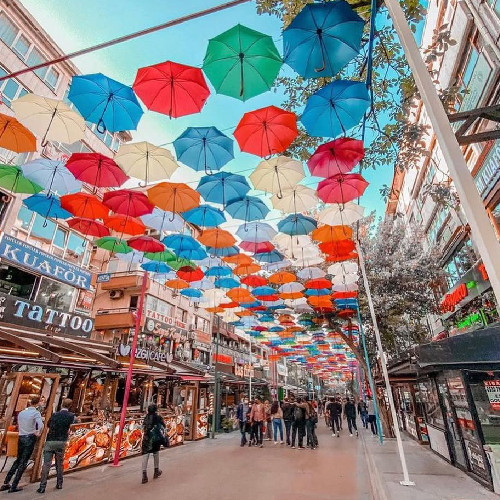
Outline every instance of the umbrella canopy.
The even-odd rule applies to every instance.
[[[326,288],[324,289],[318,289],[314,288],[316,289],[306,289],[304,293],[308,297],[319,297],[328,296],[328,300],[330,300],[330,290]]]
[[[143,252],[160,252],[164,250],[165,246],[156,239],[150,236],[135,236],[137,237],[130,238],[127,242],[128,246],[138,251]]]
[[[170,152],[166,149],[154,145],[148,142],[144,141],[142,142],[126,144],[121,145],[118,151],[114,157],[114,161],[120,166],[127,175],[140,179],[146,183],[159,181],[170,178],[179,166]]]
[[[206,249],[209,254],[214,257],[216,256],[224,258],[230,256],[234,256],[238,254],[239,254],[239,250],[237,246],[233,246],[231,247],[225,247],[221,248],[207,247]]]
[[[253,263],[253,259],[249,255],[243,254],[235,254],[237,255],[228,256],[224,257],[223,260],[228,263],[238,265],[248,265],[252,263]]]
[[[337,174],[348,173],[364,158],[364,150],[363,141],[346,137],[342,137],[326,143],[319,146],[307,162],[310,173],[315,176],[327,178]]]
[[[176,212],[184,212],[199,206],[200,202],[200,194],[184,183],[163,182],[154,186],[147,190],[147,194],[150,202],[161,209],[175,213]]]
[[[242,241],[239,245],[242,250],[252,253],[259,253],[272,251],[275,247],[272,243],[268,241],[260,242],[246,241]]]
[[[145,270],[149,272],[158,273],[168,273],[172,269],[164,262],[148,261],[150,262],[145,262],[141,264],[141,267]]]
[[[305,287],[309,289],[327,289],[331,288],[332,284],[328,279],[324,278],[318,278],[314,279],[310,279],[305,283]]]
[[[349,225],[353,224],[359,220],[364,216],[364,207],[361,206],[352,202],[348,202],[344,204],[334,205],[328,206],[319,213],[318,217],[318,221],[323,224],[340,225]]]
[[[212,170],[218,170],[234,158],[233,145],[233,141],[215,127],[189,127],[173,142],[178,161],[182,162],[196,171],[205,171],[205,173],[210,174]]]
[[[294,113],[286,111],[275,106],[269,106],[257,110],[245,113],[238,124],[234,132],[234,135],[239,145],[241,150],[259,156],[264,157],[285,151],[298,135],[296,120]]]
[[[304,290],[304,286],[301,283],[293,281],[292,282],[286,283],[280,286],[279,289],[280,292],[289,294],[290,293],[302,292]]]
[[[162,241],[167,247],[173,249],[174,251],[187,250],[191,250],[200,249],[201,247],[200,243],[191,236],[182,234],[173,234],[165,237]]]
[[[359,174],[338,174],[322,181],[318,185],[317,192],[320,199],[326,203],[345,203],[353,200],[359,197],[363,194],[369,183]]]
[[[185,281],[180,279],[172,279],[165,282],[165,286],[166,286],[174,290],[179,290],[187,288],[189,288],[189,284]]]
[[[273,274],[269,277],[269,282],[272,283],[279,284],[283,284],[290,283],[296,281],[297,277],[294,273],[284,271],[280,271]]]
[[[108,216],[109,210],[95,195],[84,193],[74,193],[65,195],[60,198],[61,207],[70,212],[77,217],[92,219],[104,219]]]
[[[361,44],[364,22],[344,0],[340,0],[333,2],[307,4],[283,32],[284,56],[284,61],[289,65],[300,75],[305,78],[326,77],[333,77],[359,53]]]
[[[107,130],[111,132],[130,130],[135,130],[143,112],[141,107],[132,89],[100,73],[87,75],[73,76],[68,98],[76,107],[87,121],[97,124],[98,132],[103,133]]]
[[[71,144],[84,138],[85,136],[85,121],[79,113],[72,109],[63,101],[29,93],[11,102],[12,106],[17,118],[33,132],[42,137],[41,142],[42,146],[46,145],[46,141],[53,141]]]
[[[262,286],[267,284],[267,280],[263,277],[256,275],[248,275],[241,279],[241,283],[245,285],[253,287]]]
[[[274,208],[280,210],[285,213],[294,213],[305,212],[315,207],[319,202],[316,192],[311,188],[299,184],[289,189],[283,189],[280,197],[278,193],[272,196],[271,201]]]
[[[100,248],[107,250],[112,253],[129,253],[134,250],[128,246],[126,242],[120,239],[112,237],[103,237],[95,241],[95,244]]]
[[[230,96],[244,101],[269,90],[277,76],[282,64],[282,60],[275,46],[271,37],[239,24],[210,40],[208,45],[203,65],[203,70],[218,93]]]
[[[240,225],[235,235],[245,241],[250,241],[254,243],[258,243],[270,241],[272,239],[277,235],[277,231],[273,227],[266,223],[258,221]]]
[[[313,218],[305,216],[301,214],[291,214],[278,223],[278,228],[280,232],[290,235],[305,235],[309,234],[312,230],[316,228],[316,222]]]
[[[320,227],[313,231],[311,235],[312,239],[318,241],[323,242],[340,240],[347,239],[351,239],[353,234],[352,229],[348,226],[341,225],[336,226],[325,225]]]
[[[345,275],[350,274],[357,273],[358,269],[358,264],[355,262],[339,262],[329,266],[328,270],[328,274],[335,276],[340,275]]]
[[[80,218],[74,218],[67,221],[68,226],[73,229],[80,232],[86,236],[103,237],[109,236],[110,232],[108,228],[103,224],[96,221],[92,219]]]
[[[268,263],[273,263],[281,261],[284,259],[284,255],[278,251],[277,250],[273,250],[270,252],[260,253],[255,255],[255,259],[259,261],[259,262]]]
[[[297,274],[298,277],[302,279],[312,279],[321,278],[325,276],[326,274],[323,270],[317,267],[305,267],[304,269],[300,270]]]
[[[15,118],[4,114],[0,113],[0,146],[16,153],[20,153],[36,151],[36,139],[32,132],[31,132]]]
[[[104,219],[105,223],[108,228],[120,233],[135,236],[144,234],[146,230],[145,226],[140,219],[126,215],[120,214],[114,214]]]
[[[204,293],[200,290],[193,288],[192,288],[181,289],[180,294],[182,295],[189,298],[201,298],[203,294]]]
[[[112,159],[98,153],[73,153],[66,163],[67,169],[73,174],[75,178],[81,181],[97,187],[119,187],[129,178]]]
[[[265,218],[269,212],[269,209],[263,201],[254,196],[246,196],[238,200],[232,202],[225,207],[226,211],[235,219],[243,220],[247,222],[253,221]]]
[[[138,69],[133,86],[134,91],[148,109],[165,114],[174,118],[200,112],[210,93],[201,69],[169,61]]]
[[[44,194],[40,193],[38,194],[34,194],[23,200],[23,204],[29,209],[47,218],[62,219],[67,219],[73,216],[71,213],[61,207],[60,201],[59,197],[53,194]]]
[[[205,276],[208,277],[218,277],[231,276],[233,273],[232,269],[228,266],[215,266],[210,268],[205,272]]]
[[[26,163],[21,167],[25,176],[38,184],[48,191],[56,192],[61,195],[79,192],[82,187],[81,181],[76,180],[74,176],[66,167],[63,161],[59,161],[51,160],[43,158],[39,158]]]
[[[233,271],[235,275],[242,276],[250,275],[251,274],[257,272],[261,270],[261,266],[257,264],[252,263],[250,264],[242,264],[235,267],[234,271]]]
[[[239,281],[234,278],[230,277],[223,277],[215,280],[214,285],[219,288],[224,288],[231,289],[239,287],[240,285]]]
[[[370,100],[367,88],[364,82],[341,80],[336,80],[315,92],[307,101],[301,120],[309,136],[332,137],[342,134],[359,123],[370,104]]]
[[[250,176],[250,178],[255,188],[266,192],[275,194],[280,200],[283,196],[283,190],[293,188],[304,178],[304,170],[301,162],[292,159],[285,156],[278,156],[261,162]]]
[[[168,250],[163,250],[165,251],[157,252],[146,252],[144,256],[148,259],[154,262],[168,263],[171,264],[176,261],[176,256],[172,252]]]
[[[172,212],[162,210],[156,207],[155,207],[151,213],[141,216],[141,219],[144,224],[161,232],[166,231],[181,231],[184,226],[184,221],[179,215]]]
[[[121,190],[110,191],[106,192],[103,197],[103,204],[116,213],[134,217],[138,217],[152,212],[154,207],[149,201],[147,196],[144,193],[127,189],[119,189]]]
[[[183,217],[187,222],[203,227],[216,227],[226,221],[226,217],[222,211],[209,205],[201,205],[188,211],[183,213]]]
[[[188,282],[193,282],[203,280],[204,274],[200,267],[193,268],[189,267],[184,268],[180,268],[177,272],[177,276],[182,279]]]
[[[346,274],[344,275],[338,275],[333,278],[333,282],[335,285],[340,284],[349,284],[356,283],[359,279],[359,275],[357,274]]]
[[[13,165],[0,164],[0,186],[14,193],[34,194],[40,192],[43,188],[35,182],[24,176],[21,168]]]
[[[246,195],[250,188],[248,183],[244,176],[237,174],[232,174],[228,172],[219,172],[212,175],[207,175],[201,178],[197,188],[198,193],[208,202],[218,203],[225,205]]]
[[[204,245],[215,248],[219,248],[232,247],[236,243],[236,239],[228,231],[218,228],[209,229],[203,230],[199,237],[198,236],[198,241]]]
[[[332,255],[345,255],[351,253],[355,248],[355,244],[353,240],[347,239],[342,239],[344,240],[328,241],[319,244],[319,247],[322,252]]]

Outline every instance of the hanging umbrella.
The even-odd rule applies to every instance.
[[[277,292],[276,291],[275,289],[269,286],[260,286],[258,287],[257,287],[252,290],[252,294],[257,297],[273,295]]]
[[[306,288],[311,289],[330,289],[332,286],[332,282],[325,278],[316,278],[314,279],[310,279],[306,281],[305,286]]]
[[[162,243],[175,251],[184,250],[191,250],[200,249],[201,247],[200,243],[191,236],[182,234],[171,234],[162,239]]]
[[[304,269],[300,270],[297,274],[297,276],[301,279],[312,279],[321,278],[325,276],[326,274],[323,270],[317,267],[305,267]]]
[[[351,239],[353,235],[352,229],[348,226],[341,225],[337,226],[323,225],[318,228],[311,233],[311,236],[313,240],[322,242],[342,240],[347,239]]]
[[[334,285],[341,284],[350,284],[358,282],[359,278],[359,274],[347,274],[343,275],[338,275],[333,278],[333,281]]]
[[[198,261],[202,260],[208,256],[207,252],[205,252],[201,247],[196,249],[184,249],[176,250],[175,252],[178,257],[185,260]]]
[[[282,293],[288,293],[286,294],[301,292],[304,290],[304,286],[302,284],[298,282],[293,281],[288,283],[282,284],[279,288],[279,292]]]
[[[176,291],[183,289],[189,288],[189,284],[185,281],[180,279],[172,279],[165,282],[165,286],[166,286]]]
[[[45,146],[47,141],[53,141],[68,144],[84,139],[85,135],[85,121],[81,115],[62,101],[29,93],[13,101],[12,106],[17,118],[34,133],[41,137],[41,147]]]
[[[106,130],[113,132],[135,130],[143,112],[132,89],[100,73],[72,77],[68,98],[80,112],[86,121],[97,124],[96,130],[103,134]]]
[[[192,289],[193,288],[195,288],[203,291],[213,289],[215,286],[211,280],[204,278],[202,280],[196,281],[191,282]]]
[[[164,148],[156,146],[148,142],[144,141],[142,142],[126,144],[121,145],[113,160],[121,167],[126,174],[144,181],[146,185],[150,182],[160,181],[169,178],[177,169],[179,165],[175,160],[171,152]]]
[[[215,266],[210,268],[206,271],[205,276],[210,277],[216,277],[231,276],[233,273],[232,269],[228,266]]]
[[[332,137],[342,134],[359,123],[370,104],[370,100],[367,88],[364,82],[344,80],[337,80],[315,92],[307,101],[301,120],[309,136]]]
[[[251,274],[257,272],[261,270],[261,266],[253,263],[249,264],[246,264],[238,265],[233,271],[235,275],[242,276],[250,275]]]
[[[79,218],[68,219],[67,223],[69,227],[87,236],[101,237],[105,237],[110,235],[109,229],[104,225],[92,219]]]
[[[202,177],[197,187],[199,194],[208,202],[218,203],[225,205],[246,195],[250,188],[244,176],[237,174],[233,174],[226,172],[219,172],[212,175]]]
[[[355,262],[340,262],[332,265],[328,269],[328,274],[335,276],[338,275],[345,275],[350,274],[357,273],[358,269],[358,264]]]
[[[151,213],[141,216],[141,219],[144,224],[159,231],[160,233],[163,231],[182,231],[184,226],[184,222],[182,218],[177,214],[159,209],[160,208],[155,207]]]
[[[191,299],[200,298],[201,298],[203,294],[202,291],[194,288],[188,288],[180,290],[180,294]]]
[[[273,263],[278,262],[283,260],[284,256],[283,254],[276,250],[272,250],[274,251],[264,253],[256,254],[254,258],[260,262],[267,263]]]
[[[359,288],[357,284],[355,283],[351,283],[353,284],[337,284],[332,287],[332,290],[336,292],[350,292],[357,291]]]
[[[128,253],[134,250],[128,246],[126,242],[120,239],[112,237],[103,237],[95,241],[95,244],[100,248],[107,250],[112,253]]]
[[[126,215],[120,214],[114,214],[104,219],[105,224],[108,228],[120,233],[129,235],[133,236],[142,235],[145,233],[146,229],[145,225],[141,221],[140,219]]]
[[[203,230],[198,238],[197,238],[199,242],[206,246],[217,248],[221,248],[232,247],[236,243],[236,239],[229,232],[219,228],[209,229]]]
[[[322,252],[332,255],[344,255],[348,254],[354,250],[356,245],[353,240],[347,239],[342,239],[344,240],[329,241],[319,244],[319,247]]]
[[[42,187],[46,190],[56,192],[61,195],[78,192],[82,189],[82,185],[81,181],[75,179],[74,175],[67,169],[64,162],[60,161],[51,160],[43,158],[38,158],[26,163],[21,167],[25,176]]]
[[[328,300],[330,300],[330,290],[328,289],[306,289],[304,293],[307,297],[324,297],[328,296]]]
[[[184,183],[162,182],[146,190],[150,202],[159,208],[173,213],[178,212],[185,212],[200,205],[200,194]]]
[[[359,257],[357,253],[355,252],[349,252],[351,253],[343,254],[329,255],[325,258],[326,262],[341,262],[351,260],[355,260]]]
[[[285,213],[294,213],[305,212],[315,207],[319,202],[315,190],[299,184],[289,189],[283,189],[281,197],[276,194],[272,196],[271,201],[274,208],[280,210]]]
[[[285,251],[293,249],[298,249],[306,247],[313,246],[314,244],[311,239],[308,235],[289,235],[284,233],[280,233],[274,239],[275,244],[282,250]]]
[[[364,157],[364,150],[363,141],[347,137],[342,137],[326,143],[319,146],[307,162],[310,173],[315,176],[327,178],[340,173],[349,173]]]
[[[316,222],[313,218],[305,216],[301,214],[291,214],[278,223],[278,228],[280,232],[290,235],[305,235],[309,234],[312,230],[316,228]]]
[[[277,272],[273,274],[269,277],[269,282],[272,283],[279,284],[283,284],[290,283],[296,281],[297,277],[294,273],[282,271],[281,272]]]
[[[326,203],[345,203],[362,196],[369,183],[359,174],[338,174],[320,182],[318,185],[317,192],[320,199]]]
[[[234,278],[230,277],[222,277],[224,278],[219,278],[215,280],[214,285],[219,288],[223,288],[232,289],[239,287],[240,285],[239,281]]]
[[[145,258],[155,262],[167,263],[171,264],[176,261],[176,257],[175,254],[168,250],[163,250],[165,251],[157,252],[147,252],[144,254]]]
[[[237,302],[241,302],[243,300],[241,299],[246,299],[251,298],[251,295],[249,290],[244,288],[238,287],[240,288],[234,288],[228,291],[226,294],[228,297]]]
[[[254,254],[259,253],[272,251],[275,247],[272,243],[268,241],[262,242],[242,241],[239,245],[242,250],[249,252]]]
[[[190,223],[197,225],[201,227],[216,227],[226,221],[226,217],[222,211],[209,205],[200,205],[200,206],[187,211],[183,213],[183,219]]]
[[[223,265],[223,261],[220,257],[210,256],[198,262],[199,265],[205,268],[209,269],[216,266],[220,266]]]
[[[0,187],[2,187],[13,193],[33,194],[38,193],[43,189],[41,186],[24,176],[21,168],[13,165],[0,164]]]
[[[243,220],[247,222],[254,221],[260,219],[265,219],[270,210],[265,203],[255,196],[245,196],[228,204],[224,209],[235,219]]]
[[[230,256],[234,256],[240,253],[238,247],[234,246],[232,247],[217,248],[211,247],[207,247],[206,249],[208,253],[212,256],[216,256],[224,258]]]
[[[235,235],[245,241],[250,241],[256,243],[266,242],[271,240],[277,235],[277,231],[273,227],[268,224],[264,222],[252,222],[245,224],[240,225]]]
[[[210,40],[208,45],[203,65],[203,70],[218,93],[230,96],[244,101],[269,90],[272,86],[282,64],[282,60],[275,46],[271,37],[239,24]]]
[[[210,93],[201,69],[169,61],[138,69],[133,86],[134,91],[148,109],[165,114],[174,118],[200,112]]]
[[[131,252],[127,253],[118,253],[116,256],[119,260],[130,263],[141,263],[145,260],[143,252],[132,250]]]
[[[74,216],[91,219],[104,219],[108,216],[109,210],[95,195],[84,193],[74,193],[61,196],[60,200],[62,208],[71,212]]]
[[[127,243],[129,247],[141,252],[161,252],[165,250],[165,246],[156,239],[150,236],[138,236],[128,239]]]
[[[134,217],[136,217],[150,213],[153,211],[154,206],[149,202],[148,198],[144,193],[127,189],[119,189],[119,190],[104,192],[103,200],[103,204],[116,213]]]
[[[256,275],[248,275],[241,279],[241,284],[242,284],[253,287],[266,285],[267,284],[267,280],[263,277]]]
[[[160,274],[167,273],[172,270],[171,269],[165,262],[149,261],[141,264],[142,269],[146,270],[146,271]]]
[[[286,111],[275,106],[269,106],[257,110],[245,113],[238,124],[233,134],[235,137],[242,151],[257,155],[263,157],[283,152],[289,147],[298,134],[295,114],[291,112]]]
[[[208,174],[211,174],[213,170],[218,170],[234,158],[233,145],[233,141],[228,137],[214,127],[189,127],[173,142],[178,161],[182,162],[196,171],[204,171]]]
[[[357,15],[349,4],[343,0],[332,2],[307,4],[295,17],[283,32],[284,61],[300,75],[305,78],[326,77],[333,77],[348,63],[357,56],[360,50],[364,21]]]
[[[304,177],[304,170],[301,162],[292,159],[285,156],[279,156],[262,161],[252,173],[249,177],[255,188],[266,192],[275,194],[280,200],[283,195],[283,190],[295,187]]]
[[[238,265],[248,265],[252,263],[253,263],[253,259],[249,255],[243,254],[238,254],[240,253],[233,255],[224,257],[223,260],[228,263]]]
[[[61,207],[60,200],[58,196],[51,194],[44,194],[40,193],[38,194],[34,194],[23,200],[23,204],[29,209],[41,215],[46,218],[65,219],[72,217],[71,213]]]
[[[32,132],[31,132],[15,118],[4,114],[0,113],[0,147],[16,153],[20,153],[36,151],[36,139]]]
[[[189,267],[181,268],[177,272],[177,276],[182,279],[188,282],[193,282],[203,280],[204,274],[200,267],[193,268]]]
[[[73,153],[66,163],[66,168],[73,174],[75,178],[81,181],[97,187],[119,187],[129,179],[117,164],[110,158],[98,153]]]
[[[339,225],[349,225],[353,224],[359,220],[364,216],[364,207],[363,207],[352,202],[348,202],[344,204],[334,205],[328,206],[319,213],[318,217],[318,221],[324,224]]]

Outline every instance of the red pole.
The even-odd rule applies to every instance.
[[[148,275],[147,271],[144,271],[139,305],[136,315],[135,330],[130,355],[130,360],[127,373],[124,397],[123,399],[120,420],[119,428],[114,457],[112,466],[119,466],[120,451],[126,415],[128,401],[130,393],[131,382],[133,371],[133,366],[135,359],[135,354],[137,346],[139,331],[141,326],[142,314],[145,296],[147,288]]]

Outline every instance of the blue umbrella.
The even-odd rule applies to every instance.
[[[151,261],[141,264],[142,269],[143,269],[150,272],[157,273],[167,273],[172,270],[171,269],[165,262]]]
[[[226,217],[222,211],[209,205],[201,205],[183,213],[183,218],[188,222],[199,226],[206,227],[216,227],[226,221]]]
[[[225,207],[226,211],[234,218],[248,222],[265,218],[269,212],[267,205],[258,198],[254,196],[246,196],[238,200],[232,202]]]
[[[268,331],[273,332],[281,332],[285,329],[283,327],[279,326],[274,326],[268,329],[270,330]]]
[[[182,218],[177,214],[168,211],[164,211],[157,207],[156,206],[150,214],[146,214],[140,217],[142,221],[145,225],[155,229],[160,232],[165,231],[182,231],[184,226],[184,222]]]
[[[247,309],[256,307],[260,307],[262,304],[261,302],[256,300],[257,301],[246,303],[242,303],[241,302],[240,307]],[[245,316],[243,319],[243,321],[247,321]],[[252,324],[257,324],[257,322],[258,321],[254,320],[256,322]]]
[[[73,216],[71,213],[61,207],[59,198],[56,195],[39,193],[28,197],[23,202],[27,208],[41,215],[46,218],[67,219]]]
[[[56,192],[61,195],[80,191],[82,187],[82,183],[74,177],[72,173],[67,169],[64,162],[60,161],[51,160],[43,158],[39,158],[32,161],[28,162],[21,166],[24,176],[41,186],[46,190]]]
[[[100,73],[85,75],[73,76],[68,98],[76,107],[86,121],[97,124],[96,130],[102,134],[107,130],[113,132],[135,130],[143,112],[141,107],[131,87],[127,86]]]
[[[236,235],[244,241],[249,241],[255,243],[266,242],[271,240],[277,235],[277,231],[273,227],[268,224],[264,222],[251,222],[249,223],[240,225],[237,231],[236,230]]]
[[[244,176],[238,174],[234,174],[226,172],[219,172],[212,175],[208,175],[201,178],[198,185],[197,190],[204,200],[209,202],[218,203],[225,205],[246,195],[250,188],[248,183]]]
[[[178,250],[174,250],[177,256],[180,258],[188,260],[194,260],[198,261],[203,259],[207,257],[208,256],[206,252],[200,247],[201,248],[182,249]]]
[[[284,56],[284,61],[298,73],[305,78],[325,77],[333,77],[359,53],[361,44],[364,22],[344,0],[338,0],[334,2],[307,4],[283,32]]]
[[[189,127],[173,142],[177,157],[177,160],[192,168],[196,171],[205,171],[208,175],[213,170],[219,170],[228,162],[234,158],[233,147],[233,141],[228,137],[214,127]]]
[[[312,136],[325,137],[335,137],[342,134],[359,123],[370,104],[370,97],[365,83],[361,82],[345,80],[337,80],[320,89],[308,99],[301,120],[305,127],[308,134]]]
[[[238,254],[240,249],[236,246],[222,248],[218,248],[210,247],[207,246],[206,249],[209,254],[214,256],[221,257],[226,257]]]
[[[188,288],[180,290],[180,294],[182,295],[189,298],[199,298],[203,296],[202,291],[194,288]]]
[[[252,295],[259,296],[273,295],[276,294],[276,290],[273,288],[269,286],[261,286],[254,288],[252,291]]]
[[[287,234],[291,236],[302,235],[306,235],[313,231],[317,226],[316,220],[310,217],[299,214],[290,214],[284,219],[278,223],[278,228],[281,233]]]
[[[267,252],[263,253],[255,254],[255,259],[260,262],[269,263],[273,263],[278,262],[283,260],[284,256],[283,254],[276,250],[272,250],[271,252]]]
[[[191,282],[191,287],[194,288],[201,290],[209,290],[215,288],[215,287],[212,281],[206,278],[201,279],[203,280]]]
[[[192,237],[188,235],[177,234],[173,234],[165,237],[161,240],[163,244],[169,248],[173,249],[178,254],[177,250],[186,250],[201,249],[201,244]]]
[[[231,276],[233,273],[232,269],[228,266],[214,266],[206,271],[205,274],[206,277],[218,277]]]
[[[330,290],[325,288],[326,289],[306,289],[304,293],[305,293],[306,296],[323,296],[330,295],[331,291]]]
[[[223,277],[225,278],[220,278],[215,280],[215,286],[219,288],[226,288],[230,289],[235,288],[240,286],[240,282],[235,279],[230,277]]]

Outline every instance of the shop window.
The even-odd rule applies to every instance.
[[[49,219],[47,219],[39,214],[36,214],[33,223],[30,236],[41,240],[47,243],[51,243],[56,229],[56,224]]]
[[[4,12],[0,12],[0,38],[6,45],[10,47],[13,43],[19,31],[16,25],[8,18]]]
[[[78,236],[74,233],[71,233],[68,239],[68,241],[65,258],[69,261],[79,265],[82,260],[82,257],[85,251],[86,241],[82,237]]]
[[[52,280],[46,277],[41,277],[40,284],[36,300],[39,304],[61,310],[70,310],[72,304],[75,288],[68,284]]]
[[[445,424],[439,399],[439,395],[434,380],[430,379],[419,383],[420,395],[421,402],[426,415],[427,423],[444,430],[445,428]]]
[[[28,231],[30,227],[32,219],[33,219],[33,212],[23,205],[22,205],[19,211],[17,217],[17,221],[21,224],[16,224],[16,226],[20,227],[25,230]]]
[[[482,428],[485,444],[500,444],[500,372],[469,372],[470,386],[478,417]]]
[[[138,303],[139,297],[135,295],[130,297],[129,308],[132,309],[137,309],[138,305]]]
[[[0,264],[0,291],[8,294],[27,299],[31,297],[37,278],[35,275],[16,267]]]

